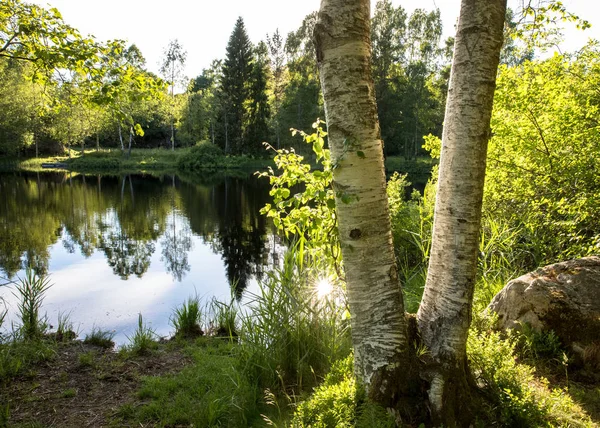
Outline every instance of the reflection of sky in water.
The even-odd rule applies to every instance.
[[[200,237],[192,236],[193,246],[189,254],[190,270],[180,282],[173,279],[172,275],[166,272],[161,257],[161,244],[157,241],[157,247],[152,256],[149,270],[140,278],[132,274],[126,281],[115,275],[101,252],[97,251],[87,260],[78,253],[69,254],[60,241],[50,248],[50,279],[53,286],[48,290],[43,306],[42,311],[47,313],[51,325],[56,325],[59,312],[70,313],[71,319],[79,330],[81,339],[94,326],[107,330],[116,330],[115,341],[120,344],[127,342],[127,337],[133,333],[138,323],[138,314],[142,313],[144,320],[161,336],[168,336],[173,332],[168,320],[174,308],[196,293],[207,303],[213,297],[225,302],[230,302],[231,294],[221,256],[213,252],[209,245],[204,243]],[[7,301],[9,312],[6,322],[7,327],[11,325],[11,321],[16,321],[16,298],[6,289],[0,293]],[[252,278],[246,290],[251,293],[257,291],[257,282]],[[23,271],[18,274],[23,277]]]
[[[243,180],[208,185],[177,182],[177,208],[171,194],[163,192],[167,185],[171,190],[171,181],[163,182],[134,178],[131,193],[135,191],[136,205],[154,211],[140,214],[151,221],[142,224],[151,225],[157,211],[153,204],[144,205],[141,198],[159,198],[167,195],[170,207],[164,218],[164,231],[150,241],[155,246],[149,257],[149,265],[139,278],[130,270],[126,280],[122,279],[109,264],[106,253],[98,242],[92,254],[86,259],[82,254],[82,249],[64,228],[59,239],[48,248],[50,281],[53,285],[47,292],[41,311],[47,313],[49,324],[56,326],[59,313],[70,313],[70,319],[82,339],[93,327],[115,331],[115,341],[119,344],[127,343],[127,336],[131,336],[137,326],[139,312],[159,336],[168,336],[173,333],[169,320],[174,308],[196,293],[207,305],[213,297],[228,303],[232,296],[227,275],[233,275],[242,258],[253,266],[257,263],[273,264],[273,246],[281,256],[282,247],[265,226],[258,223],[258,208],[262,207],[268,190],[245,184]],[[90,231],[112,237],[108,245],[127,245],[129,237],[120,227],[122,206],[112,201],[108,192],[107,203],[91,216]],[[12,322],[17,323],[17,300],[9,288],[0,288],[0,294],[6,301],[9,311],[4,327],[10,328]],[[116,179],[107,179],[102,186],[102,193],[118,190],[121,185]],[[94,183],[77,181],[75,190],[97,192]],[[246,289],[250,294],[259,290],[255,275],[250,275]],[[11,228],[11,216],[19,216],[18,212],[0,213],[6,227]],[[51,198],[65,187],[56,184],[42,195]],[[93,229],[97,222],[106,225],[106,229]],[[239,248],[241,240],[247,244],[245,251]],[[144,194],[144,186],[156,186]],[[121,194],[121,201],[129,196],[126,192]],[[174,262],[178,265],[179,272],[173,271]],[[0,265],[0,277],[6,276]],[[212,195],[199,200],[198,195]],[[51,214],[60,218],[64,213]],[[60,200],[59,206],[65,207],[64,201]],[[24,277],[24,269],[17,276]],[[168,253],[174,248],[180,252]],[[76,204],[74,210],[82,211]],[[201,205],[192,205],[197,200]]]

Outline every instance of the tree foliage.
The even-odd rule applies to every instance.
[[[600,80],[600,53],[598,45],[591,44],[575,55],[555,55],[547,60],[528,62],[516,67],[503,66],[500,71],[495,99],[495,108],[492,123],[494,135],[490,142],[485,206],[488,213],[523,229],[523,238],[531,250],[531,264],[536,265],[558,259],[597,253],[600,246],[600,237],[598,233],[600,189],[597,178],[600,134],[597,119],[600,106],[598,87]]]

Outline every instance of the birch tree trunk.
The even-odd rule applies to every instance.
[[[372,399],[389,406],[400,395],[408,395],[404,390],[412,383],[406,381],[406,376],[410,373],[408,351],[407,325],[393,248],[383,160],[383,144],[380,134],[370,62],[370,0],[322,0],[314,35],[328,130],[328,140],[334,164],[334,189],[336,193],[336,207],[351,317],[356,376]]]
[[[131,125],[129,131],[129,136],[128,149],[127,158],[129,159],[131,155],[132,143],[134,132],[133,128]]]
[[[122,134],[121,123],[119,123],[118,128],[118,134],[120,142],[121,150],[122,153],[124,153],[124,144]]]
[[[466,420],[472,412],[470,377],[466,355],[466,341],[472,313],[472,302],[477,270],[478,245],[488,140],[490,136],[490,122],[500,49],[503,41],[503,26],[506,9],[506,0],[462,0],[446,107],[430,260],[424,295],[417,317],[420,334],[434,362],[424,375],[430,383],[428,394],[434,425],[465,426]]]

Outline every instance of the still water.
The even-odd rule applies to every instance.
[[[255,290],[263,272],[278,261],[283,248],[266,220],[258,211],[270,200],[268,180],[252,176],[199,179],[182,179],[176,176],[155,177],[144,175],[109,176],[62,173],[37,173],[11,172],[0,174],[0,277],[14,279],[23,276],[25,265],[49,275],[53,285],[47,293],[42,312],[47,313],[49,324],[56,324],[59,313],[69,313],[81,337],[94,326],[115,331],[116,343],[125,343],[136,327],[139,312],[159,335],[168,336],[172,331],[169,321],[172,310],[194,293],[207,301],[214,297],[227,302],[233,297],[240,299],[245,290]],[[16,321],[16,299],[8,288],[2,287],[0,293],[9,308],[8,325]]]

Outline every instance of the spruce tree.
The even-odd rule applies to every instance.
[[[255,50],[255,58],[250,81],[248,119],[248,126],[246,131],[244,152],[251,153],[256,153],[261,151],[261,144],[269,139],[270,135],[268,123],[271,115],[270,107],[267,92],[267,88],[269,65],[267,46],[262,41]]]
[[[226,49],[226,58],[223,65],[222,96],[223,113],[221,119],[226,130],[224,147],[226,152],[236,154],[241,152],[244,147],[244,128],[247,117],[245,103],[249,95],[249,82],[252,71],[253,62],[252,57],[252,46],[244,25],[243,19],[239,17],[235,25]]]

